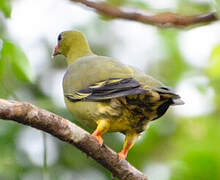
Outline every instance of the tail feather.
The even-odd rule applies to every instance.
[[[177,99],[172,99],[173,103],[170,105],[181,105],[185,104],[183,100],[179,98]]]
[[[168,98],[172,100],[172,103],[169,105],[183,105],[184,103],[184,102],[178,94],[173,90],[167,87],[161,86],[159,87],[155,87],[151,88],[153,89],[159,93],[162,97],[164,97]]]

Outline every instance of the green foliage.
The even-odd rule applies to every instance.
[[[179,130],[176,133],[176,135],[173,140],[177,143],[175,149],[177,150],[171,155],[173,160],[172,172],[172,176],[171,180],[205,180],[209,179],[216,180],[220,180],[220,174],[219,170],[220,166],[220,150],[218,145],[219,143],[220,133],[219,131],[218,120],[211,116],[205,116],[207,117],[202,117],[190,119],[183,120],[185,127],[181,126]],[[176,161],[178,158],[178,162]]]
[[[207,71],[208,75],[212,78],[220,78],[220,44],[216,45],[213,49],[211,53],[210,59],[210,63],[207,69]]]
[[[213,47],[212,51],[210,56],[209,63],[208,67],[206,69],[206,73],[210,80],[210,84],[213,88],[215,92],[215,96],[214,100],[217,114],[220,113],[220,80],[220,75],[219,71],[220,65],[220,44],[217,44],[217,45]]]
[[[3,42],[0,38],[0,59],[1,57],[1,53],[3,46]]]
[[[146,4],[147,3],[140,0],[107,0],[107,2],[113,5],[118,6],[125,6],[123,5],[128,6],[132,6],[133,8],[137,7],[135,8],[147,9],[148,7],[148,5]]]
[[[147,3],[139,0],[106,0],[106,4],[107,3],[113,6],[121,8],[119,7],[130,7],[134,9],[135,11],[135,8],[147,10],[145,9],[148,9],[148,7]],[[99,14],[100,19],[107,21],[110,21],[116,18],[113,17],[110,17],[110,16],[103,14]]]
[[[191,14],[189,15],[201,13],[210,12],[212,8],[211,3],[207,2],[202,2],[200,3],[194,2],[190,0],[178,0],[178,12],[182,14]]]
[[[211,153],[213,152],[203,151],[193,151],[195,152],[191,152],[184,157],[183,161],[175,166],[171,180],[183,180],[187,179],[188,180],[209,180],[207,179],[214,180],[219,180],[220,178],[219,168],[220,168],[219,160],[220,159],[216,158],[216,154]]]
[[[23,51],[17,46],[10,42],[5,40],[3,43],[3,46],[1,54],[1,58],[0,60],[2,66],[4,63],[4,61],[8,61],[10,64],[12,68],[14,75],[20,80],[24,82],[33,82],[34,80],[34,76],[27,58]],[[2,69],[4,68],[0,68],[0,74]]]
[[[174,29],[158,29],[158,34],[161,40],[161,43],[165,57],[160,61],[157,63],[152,64],[148,69],[149,72],[153,74],[157,74],[162,81],[169,85],[173,85],[180,80],[181,77],[185,71],[189,69],[189,65],[186,64],[183,60],[183,58],[180,51],[178,43],[178,31]],[[175,76],[172,75],[175,74]],[[157,68],[160,67],[162,68]]]
[[[218,17],[220,17],[220,0],[213,0],[214,3],[214,7],[216,10]]]
[[[1,78],[3,74],[4,70],[4,62],[2,57],[1,59],[2,55],[3,42],[0,38],[0,80],[1,82]]]
[[[11,5],[10,0],[1,0],[0,3],[0,9],[4,14],[6,17],[10,17],[11,13]]]

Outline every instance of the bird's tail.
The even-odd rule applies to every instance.
[[[184,103],[184,102],[178,94],[173,90],[167,87],[163,86],[158,86],[160,87],[152,87],[152,89],[159,93],[161,98],[167,99],[171,99],[172,101],[170,105],[183,105]]]

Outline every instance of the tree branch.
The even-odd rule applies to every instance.
[[[57,115],[37,107],[28,103],[23,102],[11,101],[0,99],[0,118],[2,119],[15,121],[19,123],[33,127],[46,132],[58,138],[63,141],[67,142],[73,145],[90,156],[99,163],[107,169],[112,172],[113,175],[123,180],[147,180],[143,173],[142,173],[136,169],[125,160],[118,161],[118,157],[116,153],[105,145],[101,146],[94,137],[93,137],[87,132],[73,123]]]
[[[136,21],[141,23],[148,24],[165,27],[183,27],[189,26],[194,24],[205,23],[209,23],[218,20],[216,12],[212,12],[198,15],[188,16],[179,15],[175,13],[170,13],[170,12],[151,15],[142,14],[137,12],[127,12],[116,7],[114,7],[105,3],[98,3],[93,1],[83,0],[69,0],[73,2],[78,2],[83,4],[91,8],[95,9],[98,13],[103,14],[109,16],[113,18],[118,18]]]

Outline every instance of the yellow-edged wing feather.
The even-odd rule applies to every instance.
[[[112,98],[121,97],[131,95],[140,94],[148,91],[147,90],[146,88],[142,88],[139,82],[132,78],[123,78],[125,79],[117,78],[113,78],[107,80],[96,83],[78,91],[74,91],[68,94],[65,94],[65,98],[66,96],[70,101],[89,100],[104,100]]]

